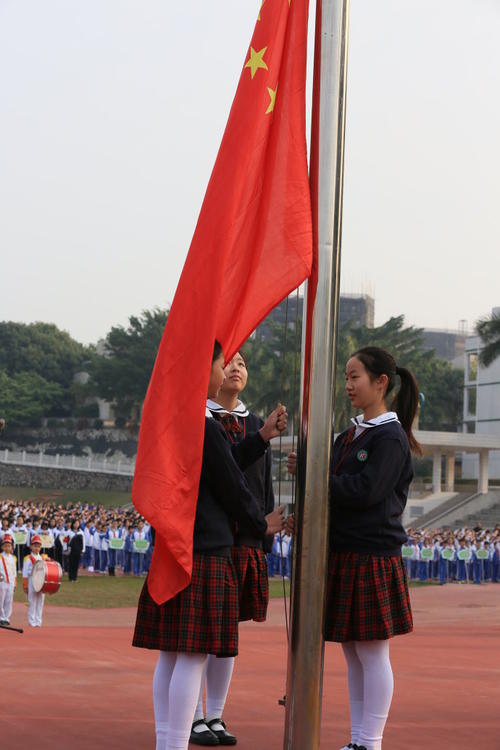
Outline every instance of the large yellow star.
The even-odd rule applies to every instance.
[[[263,57],[267,50],[267,46],[257,52],[251,47],[250,57],[244,67],[246,68],[250,68],[251,72],[251,78],[253,79],[258,69],[261,68],[268,70],[268,65],[264,62]]]
[[[270,97],[270,102],[265,114],[268,115],[266,114],[272,113],[275,107],[276,98],[277,92],[277,86],[275,90],[271,89],[273,88],[267,87],[268,92]]]

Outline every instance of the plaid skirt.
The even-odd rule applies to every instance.
[[[236,656],[238,652],[238,586],[235,571],[230,557],[205,555],[195,552],[193,556],[193,569],[191,583],[173,598],[158,606],[149,593],[146,579],[139,600],[133,642],[133,646],[167,651],[207,653],[222,657]]]
[[[327,594],[325,628],[325,640],[338,642],[376,640],[388,639],[396,635],[407,633],[414,630],[405,570],[401,556],[387,557],[349,552],[330,552],[328,570]]]
[[[257,622],[262,622],[266,620],[269,597],[269,587],[266,556],[261,549],[245,546],[231,548],[231,552],[239,587],[239,621],[253,620]]]

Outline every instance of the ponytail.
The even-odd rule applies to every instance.
[[[396,376],[400,376],[401,382],[399,390],[392,402],[390,408],[397,413],[400,422],[407,436],[411,450],[420,456],[424,455],[423,450],[413,434],[412,427],[419,406],[419,393],[417,381],[411,371],[403,367],[398,367],[394,359],[390,353],[379,347],[372,347],[368,346],[360,349],[352,355],[360,360],[369,374],[373,379],[385,374],[388,378],[388,384],[385,396],[387,398],[396,385]]]
[[[401,367],[396,367],[396,374],[401,378],[401,385],[399,390],[392,402],[391,409],[397,413],[401,424],[408,438],[411,450],[421,456],[423,455],[422,447],[418,442],[413,434],[412,427],[414,421],[418,410],[419,402],[419,393],[417,381],[412,373],[408,369]]]

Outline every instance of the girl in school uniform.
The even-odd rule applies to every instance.
[[[353,426],[341,434],[334,443],[331,462],[330,543],[325,630],[325,640],[341,643],[347,664],[351,722],[351,740],[343,749],[355,747],[359,750],[381,750],[383,733],[393,696],[393,676],[389,652],[389,641],[393,636],[411,632],[413,627],[407,582],[400,548],[408,541],[401,520],[413,474],[411,451],[420,452],[420,448],[411,431],[417,409],[419,394],[415,378],[407,369],[398,367],[390,353],[377,347],[366,347],[353,354],[346,366],[346,389],[353,406],[364,412],[353,420]],[[400,387],[388,411],[387,401],[400,379]]]
[[[238,638],[238,586],[230,552],[233,542],[232,525],[235,521],[246,526],[259,538],[282,528],[282,515],[277,512],[266,522],[258,501],[251,493],[233,455],[244,457],[247,466],[265,454],[269,440],[286,427],[286,411],[281,407],[272,413],[260,431],[247,436],[244,444],[232,446],[222,426],[208,413],[205,420],[205,439],[193,537],[193,567],[191,583],[182,591],[162,605],[157,605],[150,596],[146,579],[139,601],[133,646],[160,650],[153,682],[154,705],[156,732],[156,750],[187,750],[191,728],[208,654],[223,657],[237,656]],[[221,346],[216,341],[209,382],[208,398],[215,399],[224,380],[224,361]]]
[[[267,563],[265,552],[272,539],[255,534],[254,529],[239,522],[231,554],[238,581],[239,595],[239,621],[253,620],[262,623],[266,618],[269,594]],[[221,719],[233,671],[234,657],[222,659],[209,654],[207,662],[206,679],[206,713],[203,708],[203,694],[205,683],[203,679],[189,742],[196,745],[236,744],[236,737],[228,732]],[[245,358],[238,352],[224,370],[226,376],[217,400],[207,399],[207,407],[214,418],[221,423],[231,444],[240,443],[249,434],[262,428],[265,422],[255,414],[249,411],[239,398],[247,384],[248,372]],[[270,446],[265,454],[243,472],[251,493],[259,500],[263,515],[272,514],[275,502],[272,481],[272,456]]]

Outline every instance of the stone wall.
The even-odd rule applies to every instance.
[[[0,486],[23,487],[31,487],[53,489],[80,490],[86,489],[124,491],[131,491],[132,477],[95,472],[86,472],[82,471],[13,465],[0,462]]]
[[[83,456],[96,455],[119,458],[133,458],[137,451],[137,434],[133,434],[129,430],[113,428],[74,430],[63,428],[47,428],[32,429],[10,428],[8,426],[0,435],[0,451],[6,449],[13,451],[20,451],[25,450],[29,453],[40,453]]]

